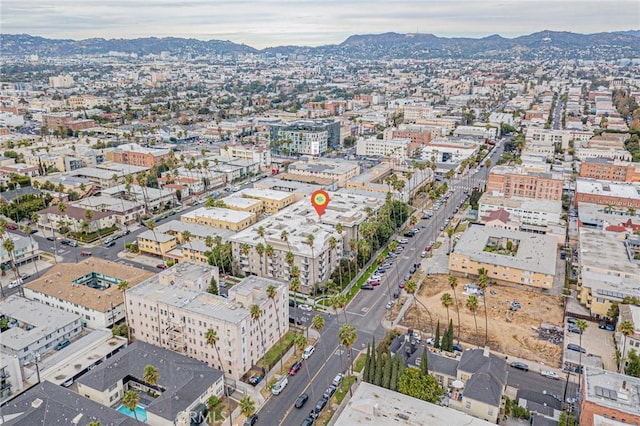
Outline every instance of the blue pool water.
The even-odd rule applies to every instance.
[[[147,413],[145,409],[139,406],[137,406],[135,410],[137,418],[140,421],[146,423],[147,419]],[[135,418],[133,412],[123,405],[122,405],[116,410],[124,414],[133,418]]]

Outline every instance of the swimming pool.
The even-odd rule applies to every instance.
[[[124,414],[133,418],[136,418],[140,421],[146,423],[147,419],[147,413],[145,409],[139,406],[136,407],[135,411],[135,415],[134,417],[133,411],[129,410],[125,405],[122,405],[116,410]]]

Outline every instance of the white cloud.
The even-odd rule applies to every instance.
[[[637,0],[539,0],[489,0],[482,2],[475,0],[282,0],[184,0],[106,0],[99,2],[80,0],[41,0],[37,2],[20,0],[2,0],[0,22],[3,33],[26,33],[57,38],[87,38],[91,37],[122,38],[149,36],[169,36],[226,39],[251,45],[258,48],[283,44],[300,44],[313,45],[339,43],[350,34],[377,33],[392,31],[431,33],[442,36],[482,36],[497,33],[508,37],[547,29],[588,33],[639,28],[640,4]]]

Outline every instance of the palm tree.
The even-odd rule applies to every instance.
[[[488,346],[488,313],[486,303],[487,298],[487,294],[486,290],[489,284],[489,280],[485,269],[481,267],[478,271],[478,276],[477,283],[479,287],[483,290],[483,302],[485,313],[485,341],[484,346]]]
[[[298,276],[293,276],[290,281],[289,286],[289,288],[290,292],[294,293],[294,306],[297,306],[297,300],[295,297],[295,293],[297,293],[300,289],[300,280]]]
[[[240,246],[240,251],[243,256],[247,257],[250,251],[251,246],[247,243],[241,243]],[[250,272],[250,267],[248,264],[247,266],[249,269]]]
[[[265,271],[266,261],[263,261],[263,255],[265,251],[265,247],[262,242],[260,242],[256,244],[255,249],[260,259],[261,267],[261,271],[262,276],[265,276]]]
[[[347,358],[349,366],[349,375],[352,375],[353,367],[351,361],[351,348],[356,342],[358,338],[356,328],[352,325],[348,323],[344,323],[340,328],[338,332],[338,338],[340,342],[345,348],[347,351]],[[349,386],[350,394],[352,397],[351,384],[349,380]]]
[[[315,271],[314,264],[315,262],[314,245],[315,236],[312,234],[308,234],[305,243],[310,246],[312,255],[310,260],[312,269],[311,270],[311,275],[312,281],[311,285],[315,285],[316,280],[315,275]],[[307,282],[307,285],[309,285],[309,282]]]
[[[470,295],[467,299],[466,306],[472,313],[473,314],[476,332],[476,340],[479,341],[478,330],[476,313],[478,308],[478,303],[479,303],[478,299],[476,295]]]
[[[329,246],[331,251],[331,253],[335,253],[337,246],[338,240],[333,236],[331,236],[328,241]],[[336,255],[336,264],[338,268],[339,279],[340,283],[340,288],[342,288],[342,277],[340,264],[339,260]]]
[[[434,334],[433,323],[433,319],[429,310],[416,296],[417,286],[416,282],[412,279],[405,282],[405,290],[408,294],[412,295],[414,300],[416,301],[424,308],[428,315],[430,320],[431,334],[432,338]]]
[[[15,245],[14,241],[10,238],[6,238],[3,242],[3,247],[8,254],[9,254],[11,261],[11,267],[14,271],[15,276],[16,280],[18,280],[20,275],[18,267],[16,263],[15,256]]]
[[[624,335],[625,337],[623,345],[622,357],[621,358],[619,370],[621,372],[623,371],[623,367],[625,363],[624,360],[626,349],[627,337],[635,333],[634,327],[630,320],[626,320],[620,323],[618,327],[618,331]]]
[[[160,375],[157,368],[152,365],[147,365],[144,370],[143,379],[146,383],[154,387],[157,386]]]
[[[300,334],[295,334],[294,339],[294,346],[295,344],[296,353],[305,349],[307,345],[308,341],[306,337],[303,334],[299,333]]]
[[[208,251],[210,254],[210,258],[213,263],[218,268],[217,261],[215,254],[212,250],[214,244],[214,240],[212,236],[208,234],[205,238],[205,245],[208,249]]]
[[[450,293],[446,292],[441,296],[441,302],[442,306],[446,308],[447,314],[447,322],[448,324],[450,320],[449,317],[449,307],[453,305],[454,301]]]
[[[457,337],[458,345],[460,342],[460,330],[461,324],[460,319],[459,308],[457,300],[457,294],[455,290],[456,290],[457,284],[457,277],[452,275],[448,275],[448,281],[454,297],[455,306],[457,315],[458,325],[458,330]]]
[[[93,214],[91,210],[85,209],[85,213],[84,216],[86,220],[90,227],[91,227],[93,216]]]
[[[605,213],[612,213],[612,212],[615,207],[615,205],[611,203],[607,203],[604,209]]]
[[[255,403],[249,396],[244,396],[244,397],[240,399],[239,404],[241,414],[248,418],[249,417],[254,414],[256,410]]]
[[[280,318],[275,300],[277,295],[277,289],[273,284],[269,284],[266,290],[267,297],[271,300],[276,316],[277,322],[278,334],[279,338],[278,339],[278,344],[280,341],[282,336],[280,324]],[[280,361],[281,369],[283,368],[283,364],[282,353],[280,355]]]
[[[231,407],[230,398],[227,391],[225,383],[224,368],[222,363],[217,345],[218,338],[216,330],[209,328],[205,334],[205,339],[207,344],[215,349],[219,364],[219,368],[223,373],[223,392],[227,400],[227,406],[229,414],[230,425],[232,425],[232,414]]]
[[[140,401],[140,397],[135,391],[131,390],[127,390],[124,394],[122,400],[123,405],[128,409],[133,412],[135,419],[138,421],[136,410],[137,406]]]
[[[329,304],[337,313],[339,309],[342,309],[345,317],[345,323],[348,323],[348,321],[346,313],[346,309],[347,301],[346,296],[342,293],[337,293],[333,295],[332,295],[330,299],[329,300]]]
[[[151,230],[154,236],[154,240],[159,243],[158,244],[159,249],[161,257],[163,263],[165,263],[165,259],[163,249],[162,251],[162,246],[158,241],[157,236],[155,230],[155,226],[153,220],[149,219],[146,223],[146,227],[150,230]]]
[[[584,320],[581,319],[577,320],[575,325],[578,330],[580,331],[579,336],[579,344],[581,348],[582,346],[582,336],[584,332],[587,328],[589,324]],[[581,361],[582,355],[582,351],[580,351],[579,356],[579,374],[582,374],[582,365]]]
[[[317,314],[312,319],[311,323],[312,327],[316,329],[319,333],[325,328],[326,324],[325,319],[321,315]],[[323,349],[324,359],[326,359],[326,350],[324,340],[322,342]]]
[[[288,250],[290,250],[290,248],[288,236],[289,234],[287,230],[282,230],[281,234],[280,235],[280,239],[286,243],[287,243]]]
[[[250,315],[253,321],[256,321],[261,335],[262,350],[264,351],[265,347],[264,337],[261,325],[260,319],[263,313],[263,311],[260,307],[260,306],[256,304],[252,304],[250,307]]]
[[[267,274],[267,272],[266,267],[269,265],[266,265],[267,261],[266,262],[267,257],[270,261],[274,255],[274,247],[267,243],[265,246],[264,250],[265,258],[265,274]],[[274,276],[277,268],[271,268],[273,269],[273,273],[270,275]]]
[[[184,243],[188,243],[189,245],[190,252],[193,252],[191,241],[192,234],[187,230],[183,230],[185,231],[182,231],[181,235]]]

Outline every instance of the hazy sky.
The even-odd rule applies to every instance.
[[[494,34],[510,37],[540,31],[544,29],[585,33],[634,29],[640,29],[640,0],[484,0],[188,0],[2,0],[0,4],[0,32],[7,34],[26,33],[52,38],[67,38],[78,39],[94,37],[115,38],[131,38],[149,36],[191,37],[205,40],[219,39],[248,44],[257,48],[288,44],[317,46],[323,44],[339,43],[352,34],[393,32],[409,33],[413,32],[430,33],[440,36],[460,36],[479,37]]]

